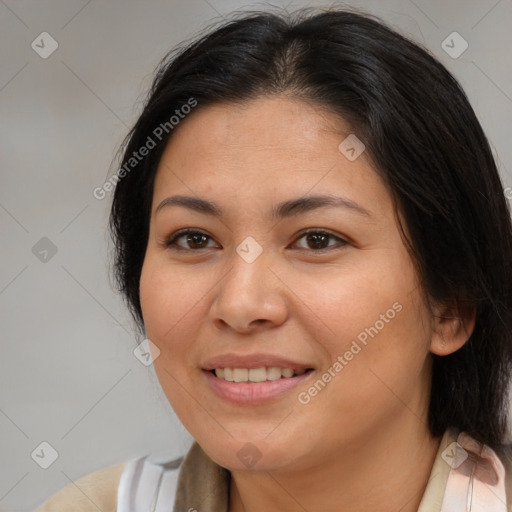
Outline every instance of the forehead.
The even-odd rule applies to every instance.
[[[251,162],[250,168],[258,167],[258,163],[266,164],[269,157],[283,159],[296,162],[317,157],[321,154],[326,155],[326,149],[342,137],[342,121],[305,102],[285,97],[262,97],[243,103],[221,103],[201,108],[200,105],[178,125],[169,142],[162,160],[170,159],[174,163],[209,162],[211,166],[219,167],[228,164],[233,157],[240,163],[235,167]],[[221,163],[218,158],[226,158]]]
[[[337,148],[351,132],[349,126],[338,117],[310,103],[285,97],[263,97],[242,104],[222,103],[201,108],[200,105],[175,129],[163,154],[157,172],[154,195],[155,202],[172,193],[225,195],[249,199],[257,196],[277,199],[312,193],[330,193],[337,191],[346,195],[367,196],[365,202],[374,204],[374,209],[389,201],[388,193],[364,152],[352,162]]]

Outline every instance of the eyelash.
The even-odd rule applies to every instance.
[[[197,252],[208,249],[208,247],[196,249],[186,248],[181,247],[176,244],[177,240],[178,240],[186,235],[197,234],[205,236],[211,240],[214,240],[206,232],[196,229],[186,228],[178,231],[165,240],[163,245],[167,248],[178,251],[188,251]],[[311,228],[302,232],[301,232],[296,240],[297,241],[306,236],[312,234],[317,234],[329,237],[338,241],[338,245],[323,248],[321,249],[308,249],[316,253],[322,253],[330,251],[334,249],[342,247],[350,243],[340,237],[335,235],[331,232],[320,229]],[[305,249],[301,248],[301,250],[309,250]]]

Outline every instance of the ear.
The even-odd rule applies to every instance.
[[[476,310],[473,306],[467,305],[463,305],[459,304],[444,305],[436,307],[433,313],[433,331],[430,346],[430,350],[433,354],[444,356],[455,352],[461,348],[468,340],[473,332],[476,319]]]

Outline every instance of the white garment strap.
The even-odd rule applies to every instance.
[[[466,433],[462,432],[458,435],[457,442],[452,443],[450,457],[454,462],[450,469],[442,505],[441,512],[506,512],[505,468],[496,454],[490,447],[480,444]]]
[[[183,457],[163,464],[149,461],[147,455],[127,462],[121,476],[118,488],[117,512],[173,512],[174,503],[179,472],[179,467]]]

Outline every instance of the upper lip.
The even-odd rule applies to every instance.
[[[259,354],[242,355],[231,353],[227,353],[210,358],[202,365],[203,369],[208,371],[221,368],[248,368],[246,369],[265,367],[269,367],[290,368],[294,370],[303,370],[312,369],[311,365],[298,362],[282,357],[269,354]]]

